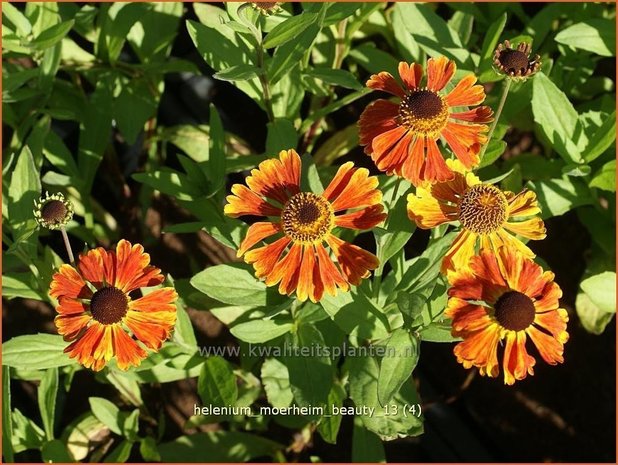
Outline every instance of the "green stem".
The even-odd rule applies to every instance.
[[[495,114],[494,120],[491,126],[487,137],[487,141],[483,147],[479,159],[480,157],[481,162],[486,151],[494,132],[500,117],[508,94],[512,80],[507,78],[504,86],[499,105]]]
[[[69,258],[71,265],[75,265],[75,261],[71,246],[69,241],[68,236],[64,227],[61,227],[60,229],[64,242]]]
[[[263,92],[264,104],[268,117],[270,122],[274,122],[275,118],[272,106],[272,102],[269,82],[266,69],[264,67],[264,50],[263,45],[260,37],[257,46],[257,64],[260,69],[260,73],[259,77]]]

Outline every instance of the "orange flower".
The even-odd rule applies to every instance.
[[[423,69],[421,65],[401,62],[398,69],[403,87],[387,71],[371,76],[366,85],[370,88],[387,92],[401,98],[399,103],[381,99],[374,102],[365,109],[359,120],[360,142],[380,170],[404,177],[416,186],[423,181],[435,182],[452,179],[453,173],[448,169],[436,141],[442,137],[459,160],[469,169],[478,164],[480,148],[487,141],[484,134],[489,128],[484,124],[493,120],[493,112],[487,105],[454,112],[454,108],[478,105],[484,101],[485,95],[482,85],[474,85],[477,79],[473,74],[466,75],[448,94],[442,91],[451,80],[456,70],[455,62],[443,57],[428,59],[427,68],[427,84],[421,87]]]
[[[266,221],[260,221],[251,225],[237,253],[254,266],[257,278],[264,278],[267,286],[279,285],[279,293],[290,295],[295,291],[298,299],[304,301],[308,298],[315,302],[320,300],[325,291],[334,296],[337,288],[347,291],[350,284],[356,285],[379,265],[375,255],[337,237],[331,233],[335,227],[363,230],[372,228],[386,218],[381,203],[382,193],[376,189],[379,181],[364,168],[356,169],[351,161],[342,165],[329,185],[322,194],[300,191],[301,159],[294,150],[281,151],[278,159],[270,159],[261,163],[246,180],[246,185],[235,184],[225,206],[225,214],[234,217],[246,215],[274,217]],[[253,246],[274,235],[279,237],[267,245],[251,250]],[[328,245],[338,263],[337,267],[323,243]]]
[[[494,185],[481,183],[478,177],[468,171],[456,160],[447,160],[448,165],[454,171],[454,178],[449,181],[417,187],[416,194],[408,194],[408,215],[421,229],[429,229],[450,222],[458,222],[462,228],[442,262],[442,272],[446,273],[467,266],[470,259],[474,254],[477,243],[484,249],[496,251],[502,245],[520,250],[527,258],[534,258],[534,253],[511,233],[519,234],[524,237],[537,240],[545,238],[546,234],[544,223],[537,215],[540,211],[534,192],[525,190],[517,194],[508,191],[504,192]],[[521,218],[534,216],[522,221]]]
[[[498,252],[499,258],[492,251],[486,250],[472,259],[469,268],[462,268],[451,276],[451,287],[448,292],[449,300],[445,314],[452,319],[452,335],[464,339],[453,348],[458,360],[465,368],[478,367],[481,374],[494,378],[499,375],[498,346],[502,347],[501,341],[505,340],[502,361],[505,384],[511,384],[532,374],[536,359],[527,353],[526,344],[528,336],[543,359],[551,365],[563,362],[563,346],[568,340],[567,326],[568,315],[565,309],[559,308],[559,299],[562,295],[561,289],[554,281],[554,274],[548,271],[544,273],[541,267],[525,257],[517,250],[501,247]]]
[[[119,369],[126,370],[131,366],[138,366],[147,355],[142,345],[149,349],[158,350],[171,333],[176,321],[176,303],[177,295],[174,289],[169,287],[157,289],[135,300],[131,295],[140,288],[161,284],[164,278],[159,269],[150,265],[150,257],[139,244],[133,245],[122,239],[118,244],[115,252],[97,248],[81,255],[77,269],[65,264],[54,274],[50,287],[50,295],[58,299],[57,316],[54,323],[66,341],[73,341],[64,351],[87,368],[99,372],[115,355]]]

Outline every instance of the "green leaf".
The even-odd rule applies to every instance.
[[[614,272],[607,271],[602,273],[591,276],[583,280],[580,284],[581,288],[588,296],[594,305],[603,312],[608,313],[616,313],[616,273]]]
[[[611,160],[603,165],[601,169],[596,173],[589,183],[589,186],[612,192],[616,192],[616,160]]]
[[[350,50],[349,56],[370,73],[378,73],[382,71],[390,72],[394,76],[398,76],[398,65],[399,61],[394,58],[389,54],[379,49],[372,43],[364,43]]]
[[[394,206],[390,206],[388,220],[387,218],[386,229],[378,228],[373,229],[376,237],[378,256],[382,266],[400,250],[409,240],[416,228],[415,224],[409,220],[407,212],[407,198],[406,193],[409,188],[407,184],[402,188],[399,189],[400,194]]]
[[[579,163],[583,162],[581,150],[575,137],[584,133],[576,111],[566,95],[543,73],[539,72],[533,80],[532,112],[539,130],[551,143],[554,149],[568,162]]]
[[[32,31],[30,22],[22,12],[9,2],[3,2],[2,7],[2,16],[7,18],[10,23],[14,26],[16,31],[19,33],[20,37],[26,38]],[[3,25],[4,27],[4,20]]]
[[[129,441],[133,442],[137,440],[137,436],[139,427],[139,417],[140,413],[139,409],[135,409],[128,415],[126,415],[126,412],[121,412],[121,418],[125,418],[122,424],[122,431],[125,438]]]
[[[202,367],[202,370],[198,379],[198,392],[203,404],[218,406],[222,407],[235,405],[238,395],[238,388],[236,382],[236,378],[230,364],[224,359],[218,356],[214,356],[208,358]]]
[[[32,41],[30,45],[35,49],[40,50],[44,50],[53,46],[64,38],[72,28],[75,20],[70,20],[55,25],[45,30]]]
[[[319,67],[308,70],[306,73],[310,77],[318,79],[328,84],[335,85],[345,88],[356,90],[362,89],[363,87],[352,73],[348,71],[340,69],[332,69],[323,67]]]
[[[355,357],[349,360],[349,388],[350,396],[356,406],[375,409],[366,415],[361,416],[363,424],[368,430],[377,434],[384,440],[392,440],[398,437],[420,435],[423,431],[422,420],[407,409],[412,408],[418,409],[419,399],[413,382],[406,382],[385,408],[378,403],[378,385],[379,369],[377,361],[371,357]]]
[[[51,368],[46,370],[42,378],[37,392],[38,396],[38,403],[45,432],[48,440],[54,439],[54,428],[56,401],[59,380],[57,368]]]
[[[13,432],[12,441],[14,452],[18,453],[24,450],[33,449],[40,449],[45,441],[45,434],[37,424],[29,418],[23,415],[18,409],[13,409],[11,421],[12,420],[13,424],[12,428]]]
[[[46,300],[45,296],[38,290],[38,285],[35,278],[31,272],[5,272],[2,277],[2,296],[8,299],[16,297],[28,298],[42,301]]]
[[[389,323],[381,308],[377,307],[375,303],[360,293],[352,292],[338,292],[334,297],[327,294],[324,295],[320,303],[324,309],[341,329],[347,334],[353,335],[361,339],[382,339],[388,336],[389,332]]]
[[[133,444],[133,442],[127,440],[123,440],[120,444],[113,449],[105,458],[104,463],[124,463],[129,459],[131,451]]]
[[[331,414],[330,416],[323,416],[318,423],[317,430],[322,438],[328,443],[333,444],[337,444],[337,437],[340,427],[342,419],[342,415],[335,415]],[[327,405],[339,408],[343,407],[343,403],[347,396],[345,389],[339,383],[334,383],[329,393]]]
[[[357,416],[354,419],[352,442],[352,463],[386,463],[385,450],[380,437],[368,430],[363,424],[361,417]]]
[[[43,462],[48,463],[71,463],[75,461],[71,456],[65,444],[61,440],[55,439],[43,444],[41,451]]]
[[[298,143],[298,134],[291,120],[283,118],[276,118],[274,122],[267,123],[267,131],[266,148],[265,153],[269,156],[273,156],[278,155],[280,151],[284,150],[295,149]]]
[[[595,305],[589,295],[584,292],[581,292],[577,294],[575,305],[578,316],[583,327],[589,332],[598,335],[602,334],[604,330],[614,317],[614,313],[605,312]]]
[[[287,299],[271,288],[269,291],[265,284],[254,277],[250,266],[239,263],[232,263],[208,267],[190,279],[191,285],[208,296],[221,302],[231,305],[239,305],[262,306],[279,304]]]
[[[152,437],[148,436],[140,440],[140,453],[145,461],[150,462],[160,462],[161,458],[158,450],[156,442]]]
[[[577,23],[559,32],[555,37],[555,41],[576,48],[592,52],[602,56],[612,57],[616,55],[616,20],[605,18],[595,18]]]
[[[591,137],[584,153],[585,162],[590,162],[604,153],[616,140],[616,113],[615,111],[605,119],[602,124]]]
[[[107,426],[110,430],[119,435],[123,435],[123,425],[119,408],[107,399],[96,397],[90,397],[89,402],[92,412],[97,419]]]
[[[310,49],[320,30],[320,26],[315,23],[307,25],[309,26],[291,40],[276,49],[270,62],[267,72],[270,84],[273,86],[281,80],[299,65],[302,60],[303,55]]]
[[[452,329],[450,322],[449,323],[437,322],[433,322],[428,326],[420,330],[419,333],[421,340],[431,342],[451,342],[460,340],[461,338],[453,337],[451,333]]]
[[[64,431],[62,438],[74,460],[84,460],[90,452],[89,444],[93,441],[96,441],[96,437],[101,437],[109,434],[108,428],[89,412],[76,419],[68,425]]]
[[[71,359],[63,351],[67,345],[61,336],[41,333],[34,335],[26,335],[13,338],[2,344],[2,365],[24,369],[44,369],[72,365],[76,364],[75,360]]]
[[[147,121],[155,115],[158,104],[158,95],[153,94],[152,86],[144,79],[131,79],[130,81],[123,83],[121,92],[114,102],[113,110],[114,118],[118,124],[119,128],[129,145],[134,144],[139,134],[143,129]]]
[[[110,370],[106,374],[107,380],[119,391],[123,397],[133,405],[140,408],[144,403],[141,395],[141,391],[138,383],[134,380],[126,376],[123,372]]]
[[[489,77],[496,74],[492,70],[492,64],[493,60],[492,57],[507,21],[507,13],[504,12],[490,25],[483,39],[482,50],[480,58],[480,68],[479,73],[481,81],[487,81]]]
[[[290,406],[293,400],[293,394],[291,390],[288,369],[285,364],[274,358],[268,358],[262,364],[260,377],[269,403],[274,407],[279,408],[285,408]]]
[[[206,194],[199,185],[194,182],[186,175],[164,167],[162,170],[148,173],[136,173],[132,175],[133,179],[148,185],[161,192],[181,200],[192,201]]]
[[[210,108],[210,130],[211,144],[209,152],[208,165],[208,176],[212,186],[209,193],[214,194],[225,185],[226,163],[226,156],[225,135],[219,114],[215,106],[211,103]]]
[[[546,181],[537,181],[528,183],[529,188],[535,192],[541,208],[541,214],[542,218],[547,218],[561,215],[579,206],[593,203],[589,188],[581,179],[570,177],[566,177],[561,179],[553,179]]]
[[[83,118],[80,123],[80,130],[78,152],[78,166],[85,191],[89,192],[104,152],[110,142],[110,138],[113,118],[112,113],[113,101],[111,79],[102,78],[97,82],[95,90],[92,94],[87,105],[83,110]]]
[[[293,327],[293,323],[283,320],[264,320],[260,319],[238,324],[230,328],[232,335],[245,342],[252,343],[262,343],[276,338],[291,331]]]
[[[264,39],[263,45],[266,49],[279,46],[297,37],[318,19],[318,14],[305,12],[299,15],[291,17],[279,24],[268,33]]]
[[[304,154],[301,158],[302,162],[301,167],[301,191],[309,191],[320,195],[324,190],[324,188],[320,178],[319,173],[312,156],[308,154]]]
[[[33,213],[34,202],[39,198],[41,191],[41,185],[38,171],[30,148],[26,144],[23,148],[16,162],[12,173],[8,190],[9,204],[8,212],[10,225],[15,229],[14,238],[18,237],[27,230],[33,228],[35,225]]]
[[[419,340],[410,334],[406,329],[401,328],[394,331],[391,335],[385,347],[384,354],[380,366],[378,382],[378,399],[381,406],[387,405],[404,384],[410,377],[418,361],[419,355]]]
[[[97,56],[103,60],[113,63],[117,61],[130,31],[133,27],[147,12],[152,7],[145,3],[118,2],[100,8],[97,20],[100,25],[100,31],[98,35],[98,40],[95,45],[95,52]]]
[[[328,397],[333,381],[333,370],[330,359],[325,356],[320,356],[310,353],[317,347],[325,347],[323,335],[312,325],[301,325],[296,333],[297,341],[294,345],[299,352],[283,359],[284,363],[288,367],[290,384],[297,406],[326,406]],[[308,349],[307,354],[302,353],[303,348]]]
[[[214,74],[213,77],[220,80],[233,82],[234,81],[243,81],[251,79],[258,77],[261,71],[258,67],[248,64],[242,64],[230,67],[220,71]]]
[[[181,436],[173,441],[160,444],[158,448],[162,462],[247,462],[262,457],[274,457],[275,453],[283,447],[279,444],[256,435],[240,432],[216,431],[193,434],[188,436]]]
[[[10,375],[11,369],[5,366],[2,370],[2,454],[6,462],[10,463],[14,461],[14,452],[12,443],[13,433],[13,424],[11,416],[11,396]]]

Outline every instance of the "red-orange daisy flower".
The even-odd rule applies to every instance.
[[[487,106],[456,110],[456,108],[478,105],[485,100],[484,87],[475,84],[477,77],[472,74],[467,75],[447,94],[443,90],[451,80],[456,70],[455,62],[444,57],[428,59],[427,66],[427,82],[422,86],[423,68],[418,64],[401,62],[398,69],[403,88],[388,71],[372,75],[366,85],[372,89],[385,91],[400,98],[399,104],[382,98],[370,104],[364,111],[359,120],[360,142],[380,170],[404,177],[416,186],[422,181],[434,182],[450,180],[454,176],[446,164],[437,144],[438,139],[443,138],[459,160],[469,169],[478,164],[480,148],[486,141],[487,122],[493,121],[493,111]]]
[[[159,269],[150,265],[150,257],[139,244],[131,245],[127,240],[121,240],[114,251],[107,251],[102,248],[97,248],[81,255],[77,269],[65,264],[54,274],[50,287],[50,295],[58,299],[57,315],[55,322],[58,331],[66,341],[74,341],[64,350],[71,358],[75,358],[79,363],[98,372],[115,356],[119,369],[125,370],[132,366],[138,366],[147,355],[142,345],[149,349],[158,350],[171,333],[176,321],[176,291],[169,287],[160,288],[138,298],[133,297],[138,289],[162,284],[164,278]]]
[[[279,285],[279,293],[290,295],[296,291],[297,298],[302,301],[308,298],[315,302],[320,300],[325,291],[334,296],[337,288],[347,291],[350,284],[357,285],[380,263],[375,255],[332,234],[333,228],[338,227],[361,230],[370,229],[385,219],[377,178],[368,174],[365,168],[356,169],[350,161],[340,166],[334,178],[322,194],[300,191],[301,159],[294,150],[280,151],[280,158],[266,160],[246,178],[247,185],[235,184],[225,206],[225,214],[234,217],[246,215],[273,217],[265,221],[257,222],[251,225],[238,251],[238,257],[244,256],[245,262],[253,264],[257,278],[264,278],[267,286]],[[256,249],[248,250],[265,239],[277,235],[276,240]],[[328,245],[337,262],[335,264],[324,244]]]
[[[554,281],[554,274],[549,271],[543,272],[542,268],[515,249],[500,247],[497,258],[493,251],[484,250],[470,261],[470,267],[462,268],[450,276],[452,287],[448,290],[449,298],[446,315],[452,319],[452,335],[464,339],[453,348],[457,358],[466,368],[477,367],[482,375],[496,377],[499,373],[498,353],[501,341],[505,341],[502,357],[505,384],[511,384],[532,374],[536,359],[527,352],[526,345],[528,336],[545,362],[553,365],[563,362],[563,348],[568,339],[567,327],[568,317],[567,311],[559,307],[559,300],[562,295],[561,289]]]

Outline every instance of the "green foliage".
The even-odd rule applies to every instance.
[[[328,413],[333,406],[374,409],[353,419],[351,460],[385,462],[384,442],[423,433],[423,418],[414,380],[421,349],[427,344],[457,342],[445,313],[449,283],[440,273],[441,261],[458,233],[447,226],[433,229],[428,244],[407,216],[407,196],[415,187],[392,176],[378,175],[387,220],[356,241],[374,249],[381,263],[370,278],[346,292],[324,295],[320,302],[300,302],[257,279],[251,266],[231,259],[246,235],[247,224],[222,212],[230,186],[282,150],[297,149],[303,159],[301,189],[321,194],[344,159],[371,166],[359,145],[358,115],[378,95],[364,85],[371,74],[387,71],[397,78],[399,61],[425,63],[428,58],[445,55],[457,63],[456,79],[473,72],[487,91],[486,104],[497,110],[504,83],[492,64],[497,43],[529,40],[543,64],[540,72],[525,81],[512,83],[501,115],[478,168],[479,178],[513,191],[534,190],[550,233],[556,216],[566,215],[591,238],[578,288],[563,294],[576,296],[570,321],[600,335],[615,316],[615,238],[616,144],[615,84],[611,61],[615,55],[615,7],[610,4],[502,4],[492,5],[343,2],[284,4],[271,16],[260,15],[250,4],[156,2],[2,4],[3,42],[3,268],[2,291],[10,310],[24,300],[57,307],[48,290],[53,273],[68,260],[59,237],[36,226],[32,204],[46,191],[63,193],[75,206],[75,216],[65,229],[76,252],[113,244],[123,237],[138,237],[151,252],[154,265],[161,267],[178,294],[176,327],[170,339],[135,368],[122,372],[113,360],[95,377],[114,397],[94,397],[75,388],[72,378],[81,367],[63,351],[69,343],[56,334],[13,333],[6,325],[3,347],[3,457],[6,462],[18,461],[22,452],[35,449],[44,462],[125,462],[139,455],[146,461],[226,462],[299,460],[281,438],[295,437],[309,444],[316,433],[329,444],[342,443],[342,415]],[[177,438],[170,440],[169,418],[160,402],[152,402],[164,384],[180,382],[193,386],[203,405],[250,408],[240,414],[191,416]],[[216,352],[211,337],[193,330],[202,310],[221,322],[229,351]],[[19,411],[11,392],[12,379],[36,384],[35,419]],[[162,245],[175,253],[199,242],[198,249],[209,248],[209,262],[188,252],[180,265],[159,260]],[[323,413],[302,416],[261,414],[263,405],[277,408],[324,407]],[[181,94],[192,110],[180,116],[166,101],[181,85],[193,93]],[[68,418],[66,404],[76,395],[88,397],[88,407],[75,418]],[[343,238],[354,243],[357,232],[345,231]],[[216,431],[200,429],[211,423],[220,423]],[[188,35],[192,55],[180,40]]]

